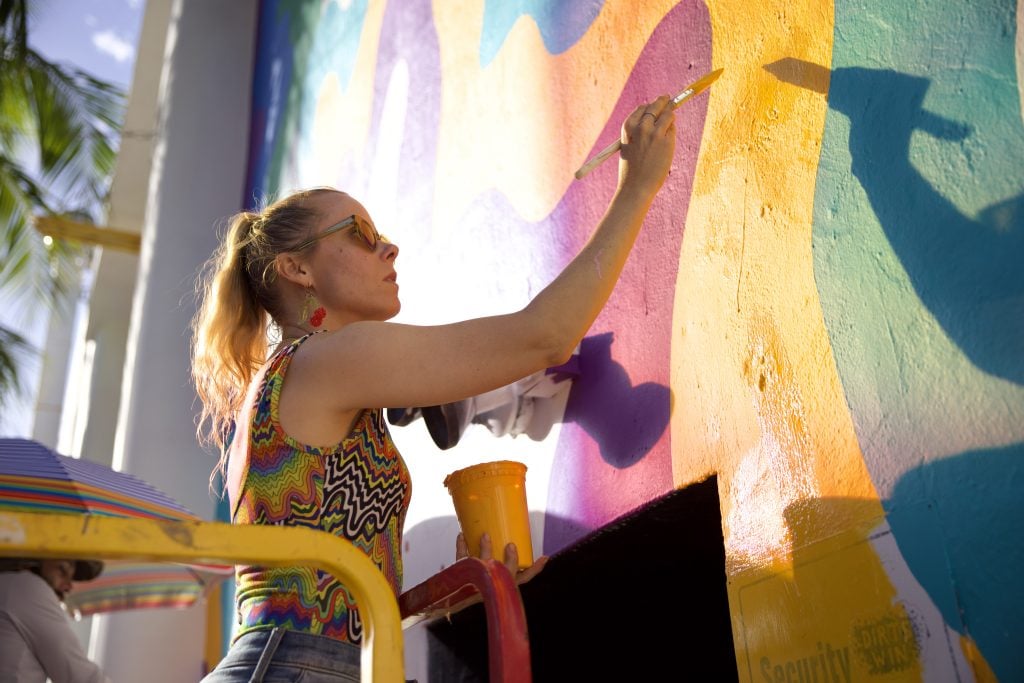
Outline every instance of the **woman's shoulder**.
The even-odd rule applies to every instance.
[[[280,372],[289,365],[296,354],[309,340],[320,332],[312,332],[298,338],[292,339],[283,339],[274,350],[269,357],[264,363],[259,374],[268,376]]]
[[[271,365],[278,364],[284,360],[293,357],[302,348],[308,349],[314,348],[327,336],[332,334],[325,330],[316,330],[305,334],[301,337],[289,339],[282,339],[268,360],[266,365]]]

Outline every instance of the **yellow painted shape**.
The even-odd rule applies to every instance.
[[[826,109],[825,94],[782,82],[762,67],[787,56],[827,66],[831,60],[832,6],[807,0],[799,4],[778,0],[762,6],[731,0],[711,4],[714,67],[726,71],[712,90],[682,248],[675,302],[672,388],[677,401],[671,428],[679,456],[674,465],[677,486],[714,471],[731,473],[745,457],[761,457],[780,483],[788,483],[794,501],[817,495],[878,499],[861,455],[832,356],[814,280],[811,240],[815,180]],[[847,522],[838,519],[823,535],[843,529]]]
[[[736,580],[730,595],[735,600],[734,617],[741,676],[754,681],[907,681],[920,679],[918,627],[902,605],[874,598],[892,592],[887,578],[879,569],[866,534],[875,525],[865,524],[819,542],[802,547],[786,572],[753,572]],[[870,597],[866,603],[849,599],[846,594]]]
[[[364,627],[361,662],[361,680],[365,683],[372,681],[403,682],[403,645],[400,616],[396,596],[384,576],[368,557],[351,543],[332,535],[306,528],[120,518],[84,515],[0,512],[0,556],[123,559],[210,564],[256,564],[270,567],[315,566],[336,575],[358,602]]]
[[[815,181],[826,112],[827,69],[810,71],[800,86],[782,82],[763,67],[788,57],[830,67],[833,24],[833,5],[815,0],[774,0],[764,3],[729,0],[709,3],[713,41],[713,67],[726,70],[711,92],[681,253],[674,308],[671,381],[674,403],[671,421],[674,483],[678,488],[716,471],[719,475],[730,599],[740,675],[762,681],[761,660],[796,664],[814,654],[826,634],[832,646],[852,648],[857,624],[893,616],[896,592],[866,534],[884,514],[858,445],[831,351],[815,283],[811,245]],[[831,549],[817,565],[828,570],[811,571],[823,543]],[[917,661],[900,680],[920,678]],[[837,548],[827,539],[842,539]]]
[[[972,668],[977,683],[999,683],[998,679],[973,640],[969,636],[961,635],[960,642],[960,646]]]
[[[353,71],[348,87],[344,89],[336,73],[328,73],[319,86],[310,138],[313,157],[308,163],[312,163],[313,181],[303,181],[305,185],[338,185],[338,172],[342,162],[353,164],[356,168],[367,168],[368,164],[365,158],[374,102],[374,84],[383,18],[387,3],[370,1],[365,16]],[[308,162],[301,159],[293,159],[293,164],[303,165]],[[309,173],[300,173],[303,178],[309,177]]]
[[[437,148],[437,162],[433,225],[435,236],[444,236],[474,198],[492,187],[505,194],[519,215],[536,222],[549,214],[564,195],[576,169],[586,161],[615,106],[641,52],[658,24],[677,2],[673,0],[653,0],[639,4],[631,0],[608,0],[585,34],[569,50],[557,55],[548,54],[536,23],[525,15],[516,22],[495,58],[482,70],[479,57],[484,0],[434,0],[433,13],[439,39],[442,88],[440,127]]]

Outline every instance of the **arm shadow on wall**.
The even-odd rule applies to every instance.
[[[985,661],[972,661],[976,671],[990,668],[997,678],[983,680],[1019,680],[1024,668],[1024,653],[1019,646],[1021,616],[1024,612],[1024,588],[1019,568],[1024,558],[1024,496],[1020,496],[1024,442],[1004,447],[976,450],[922,465],[904,473],[883,505],[885,516],[866,538],[853,536],[849,544],[837,545],[828,537],[821,543],[832,550],[823,555],[816,546],[823,529],[834,527],[837,520],[847,520],[847,526],[870,521],[877,513],[877,502],[868,499],[826,498],[798,501],[784,511],[793,549],[792,592],[813,596],[823,583],[840,589],[831,595],[843,596],[843,581],[852,587],[872,586],[868,568],[886,576],[898,592],[894,603],[882,588],[877,595],[858,595],[863,604],[849,628],[848,654],[857,666],[873,675],[907,673],[920,657],[944,669],[952,665],[950,657],[963,646],[936,624],[935,612],[920,595],[922,589],[950,629],[971,639]]]
[[[615,468],[627,468],[642,459],[659,440],[668,426],[671,394],[667,386],[653,382],[645,382],[634,386],[624,367],[612,358],[613,333],[609,332],[584,338],[570,363],[549,370],[558,370],[554,374],[538,373],[518,383],[475,397],[453,403],[423,408],[391,408],[387,413],[389,422],[396,426],[406,426],[422,417],[435,444],[443,450],[455,446],[471,423],[484,424],[497,436],[525,434],[536,440],[545,439],[553,422],[572,422],[577,424],[599,445],[602,458]],[[530,396],[535,391],[518,385],[541,386],[539,393],[546,395],[566,384],[565,378],[572,378],[567,399],[544,401]],[[547,384],[538,384],[538,377],[552,380]]]
[[[780,80],[828,94],[828,107],[850,118],[849,147],[852,173],[861,184],[891,246],[901,262],[919,298],[955,344],[976,367],[995,376],[1024,385],[1024,251],[1024,194],[986,207],[976,219],[966,215],[930,184],[911,162],[911,139],[916,130],[951,144],[964,144],[974,132],[968,125],[943,118],[922,108],[930,83],[929,79],[889,70],[854,68],[827,69],[798,59],[787,58],[764,67]]]

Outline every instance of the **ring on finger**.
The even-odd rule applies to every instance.
[[[656,123],[657,119],[657,116],[649,111],[645,111],[641,116],[641,120],[646,116],[651,116],[655,121]]]

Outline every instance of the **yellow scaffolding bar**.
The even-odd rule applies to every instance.
[[[0,512],[0,555],[42,558],[112,559],[219,564],[254,564],[271,567],[314,566],[329,571],[343,583],[359,604],[364,630],[361,657],[362,682],[404,683],[401,621],[396,597],[383,575],[364,553],[345,540],[323,532],[305,528],[110,517],[84,515]]]

